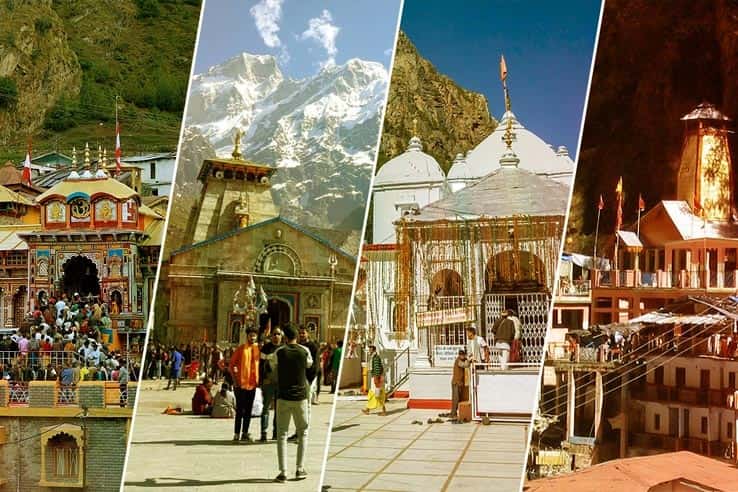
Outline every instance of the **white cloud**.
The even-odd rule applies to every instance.
[[[385,56],[390,57],[392,56],[394,49],[393,47],[390,47],[383,52]]]
[[[283,0],[262,0],[250,9],[250,15],[254,18],[256,26],[266,46],[273,48],[281,46],[281,41],[278,35],[280,29],[279,22],[281,20]]]
[[[340,30],[340,28],[332,23],[333,21],[331,14],[328,10],[323,10],[320,17],[310,19],[308,25],[308,29],[303,32],[301,36],[302,40],[311,39],[317,41],[325,50],[328,58],[320,64],[324,67],[335,65],[335,57],[337,53],[336,42],[336,38]]]

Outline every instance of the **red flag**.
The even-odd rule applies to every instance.
[[[22,182],[29,184],[27,185],[32,185],[31,176],[31,144],[30,139],[28,143],[28,148],[26,156],[22,173]]]
[[[500,77],[501,81],[505,82],[507,75],[507,70],[506,63],[504,57],[504,55],[501,55],[500,66]]]
[[[116,175],[120,174],[121,170],[121,162],[122,152],[120,144],[120,125],[116,121],[116,146],[115,150],[116,170]]]
[[[602,194],[600,194],[599,199],[599,201],[597,207],[599,211],[601,211],[603,210],[605,205],[604,202]]]
[[[641,194],[639,194],[638,210],[641,211],[645,210],[645,202],[643,199]]]

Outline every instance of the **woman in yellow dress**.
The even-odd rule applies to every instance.
[[[384,382],[384,369],[382,361],[374,345],[369,345],[369,362],[370,370],[369,374],[372,380],[372,387],[368,394],[368,399],[366,408],[361,411],[368,415],[372,410],[381,407],[380,415],[386,415],[386,394]]]

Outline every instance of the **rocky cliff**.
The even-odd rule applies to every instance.
[[[625,198],[624,209],[625,221],[636,221],[638,193],[642,193],[648,209],[661,199],[674,199],[676,194],[677,158],[681,150],[683,125],[679,118],[703,101],[715,103],[728,117],[738,117],[738,3],[728,0],[701,2],[678,0],[671,2],[654,2],[646,0],[608,0],[605,7],[586,117],[569,222],[570,241],[566,244],[571,250],[591,251],[597,214],[596,204],[600,192],[604,195],[606,206],[601,218],[600,237],[612,236],[615,219],[615,188],[619,175],[624,177]],[[738,141],[734,135],[731,141],[734,165],[738,159]]]
[[[417,131],[423,142],[425,152],[433,156],[447,172],[456,153],[468,151],[478,144],[493,131],[497,123],[490,115],[486,98],[481,94],[465,90],[448,77],[438,72],[431,62],[422,57],[405,33],[400,32],[397,45],[378,161],[379,165],[405,151],[413,130],[413,120],[417,118]]]
[[[63,21],[53,9],[51,0],[40,0],[31,2],[0,2],[0,78],[10,79],[17,90],[17,97],[14,103],[0,109],[0,142],[5,142],[17,133],[32,134],[42,126],[46,112],[53,107],[58,99],[65,96],[72,98],[79,96],[82,72],[77,56],[70,46]]]
[[[0,88],[15,93],[9,105],[0,93],[0,160],[16,160],[24,155],[27,137],[33,137],[35,154],[54,149],[69,153],[72,146],[82,147],[85,141],[99,142],[109,147],[113,146],[115,97],[119,95],[124,154],[174,149],[178,138],[200,9],[198,0],[105,0],[5,0],[0,3]]]

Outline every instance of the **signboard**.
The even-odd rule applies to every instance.
[[[418,313],[416,317],[416,323],[418,327],[425,327],[442,325],[455,323],[474,322],[474,311],[472,306],[457,308],[432,311]]]
[[[435,367],[452,367],[460,349],[465,347],[462,345],[435,345],[433,348],[433,363]]]

